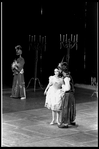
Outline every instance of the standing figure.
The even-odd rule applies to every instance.
[[[45,106],[46,108],[47,106],[47,108],[52,110],[52,120],[50,124],[52,125],[56,123],[59,124],[60,124],[60,112],[62,109],[62,98],[64,94],[64,92],[62,90],[63,78],[59,77],[59,70],[57,69],[54,70],[55,75],[49,77],[49,83],[46,88],[44,94],[46,95]],[[56,115],[57,117],[55,120]]]
[[[69,73],[67,69],[66,69],[62,71],[64,79],[64,85],[62,85],[62,88],[65,93],[63,99],[63,103],[61,117],[61,124],[57,126],[60,128],[65,128],[63,127],[67,128],[69,124],[70,125],[75,125],[76,123],[74,121],[76,117],[76,109],[75,104],[74,89],[73,82],[72,78]]]
[[[25,88],[24,73],[24,69],[23,68],[25,63],[24,59],[21,55],[22,53],[21,46],[19,45],[15,47],[16,51],[16,55],[20,57],[16,58],[18,59],[16,60],[12,63],[12,69],[14,77],[13,79],[12,90],[12,95],[9,97],[16,98],[26,99],[26,92]]]

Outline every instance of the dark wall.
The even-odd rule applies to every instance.
[[[70,2],[53,4],[49,2],[41,3],[39,3],[35,2],[31,3],[23,2],[25,3],[11,2],[6,2],[4,3],[3,4],[3,52],[2,50],[3,58],[3,84],[11,87],[13,77],[11,69],[11,64],[15,58],[16,56],[14,47],[18,44],[22,45],[23,52],[23,56],[25,59],[25,68],[24,66],[25,72],[25,76],[26,86],[27,86],[29,81],[33,76],[34,78],[35,57],[35,53],[33,50],[29,51],[29,35],[34,35],[35,33],[38,37],[39,34],[47,37],[47,48],[46,52],[43,53],[42,66],[42,75],[40,72],[40,60],[38,63],[38,76],[36,77],[39,77],[42,84],[47,84],[49,75],[52,75],[54,69],[58,64],[61,60],[64,55],[64,51],[60,50],[60,44],[59,37],[60,33],[64,34],[68,33],[69,34],[74,33],[79,35],[78,49],[76,52],[75,48],[71,51],[70,66],[70,70],[75,80],[75,82],[79,82],[80,83],[84,82],[83,75],[84,71],[83,64],[84,43],[85,35],[84,20],[85,22],[84,13],[85,3],[83,2]],[[96,29],[95,25],[96,19],[96,4],[92,5],[90,2],[88,5],[87,26],[87,39],[88,41],[86,45],[87,53],[87,60],[86,64],[87,72],[91,71],[90,66],[89,68],[90,60],[94,71],[95,73],[96,69],[94,66],[96,64],[96,60],[92,63],[91,59],[93,54],[96,54],[96,46],[95,48],[96,42],[95,44],[96,35],[95,37]],[[91,53],[91,57],[89,55],[88,57],[90,50],[91,52],[93,48],[95,51]],[[43,13],[41,16],[41,8],[43,8]],[[94,45],[90,45],[90,41],[90,40],[95,42],[91,42]],[[87,78],[88,79],[90,73]],[[78,77],[81,76],[83,77]]]
[[[97,79],[97,3],[95,2],[90,2],[88,3],[87,18],[87,23],[86,34],[87,38],[86,45],[86,79],[89,84],[91,80],[91,77],[96,77]]]

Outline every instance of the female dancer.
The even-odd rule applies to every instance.
[[[45,106],[46,108],[47,106],[47,108],[52,110],[52,120],[50,124],[52,125],[56,123],[59,125],[60,123],[60,112],[62,108],[62,98],[64,94],[64,92],[62,90],[63,78],[59,77],[59,70],[57,69],[54,70],[55,75],[54,76],[50,76],[49,79],[49,83],[46,88],[44,94],[46,95]],[[57,113],[57,118],[55,122],[55,117]]]

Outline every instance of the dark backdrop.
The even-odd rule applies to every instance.
[[[96,49],[96,3],[87,3],[87,18],[86,16],[87,23],[87,27],[85,30],[85,2],[70,2],[60,3],[58,2],[54,4],[46,2],[44,3],[39,3],[35,2],[31,3],[23,2],[24,3],[14,2],[4,2],[3,5],[3,43],[2,56],[3,60],[2,65],[3,70],[2,74],[3,78],[3,85],[11,87],[13,77],[11,69],[11,64],[16,57],[15,52],[15,47],[18,43],[22,46],[23,52],[23,56],[25,60],[25,68],[24,66],[25,74],[25,81],[27,87],[29,80],[34,76],[34,72],[35,62],[34,64],[35,55],[33,50],[29,51],[29,35],[41,35],[47,37],[47,50],[43,53],[42,66],[42,75],[40,72],[40,61],[38,64],[38,73],[37,77],[39,77],[42,84],[44,85],[48,83],[48,79],[49,75],[53,75],[53,70],[58,64],[61,60],[64,55],[65,51],[61,50],[60,49],[59,37],[60,33],[65,34],[77,33],[79,37],[78,48],[76,52],[75,48],[71,50],[70,65],[70,71],[73,76],[75,83],[86,83],[90,84],[90,78],[92,74],[96,77],[96,54],[97,56]],[[84,47],[86,50],[87,57],[86,64],[86,70],[84,70]],[[41,7],[43,9],[43,13],[41,16]]]

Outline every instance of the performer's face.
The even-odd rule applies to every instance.
[[[19,49],[17,50],[16,51],[16,55],[20,56],[21,54],[22,53],[20,49]]]
[[[63,72],[62,71],[59,67],[59,73]]]
[[[20,56],[18,55],[20,54],[16,53],[17,56]]]
[[[54,73],[57,77],[59,75],[59,71],[57,70],[55,70]]]
[[[67,75],[64,71],[62,73],[64,77]]]

